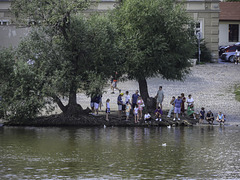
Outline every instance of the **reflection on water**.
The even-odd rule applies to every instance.
[[[159,179],[163,178],[168,179],[228,179],[226,178],[235,179],[240,178],[240,146],[238,135],[240,131],[240,127],[232,126],[223,127],[215,126],[198,126],[190,128],[186,127],[165,128],[167,127],[145,128],[58,128],[33,128],[5,127],[0,129],[0,179],[99,179],[120,179]]]

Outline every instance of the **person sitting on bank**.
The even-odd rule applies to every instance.
[[[221,126],[222,122],[224,125],[225,119],[225,115],[223,115],[220,111],[217,116],[216,121],[220,123]]]
[[[188,105],[187,111],[187,115],[190,117],[194,117],[192,118],[196,119],[196,113],[194,111],[194,106],[192,103],[189,107]]]
[[[152,120],[150,113],[148,111],[148,113],[144,115],[144,119],[145,123],[150,123],[148,122]]]
[[[158,107],[155,111],[154,114],[155,112],[156,121],[159,121],[157,120],[161,121],[162,120],[161,117],[163,113],[159,105]]]
[[[213,124],[214,119],[213,112],[212,114],[211,110],[209,110],[206,115],[205,119],[209,124]]]
[[[206,108],[202,107],[200,112],[200,116],[199,123],[202,124],[205,118],[205,110],[204,109]]]

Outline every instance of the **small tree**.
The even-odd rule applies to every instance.
[[[140,92],[145,102],[149,96],[146,78],[155,77],[160,75],[164,78],[169,79],[182,80],[189,71],[190,64],[188,59],[191,58],[195,50],[194,48],[194,37],[192,20],[188,17],[186,12],[182,5],[173,1],[159,0],[126,0],[121,3],[121,5],[113,11],[112,20],[117,27],[118,31],[120,46],[125,52],[125,56],[126,60],[125,65],[127,75],[129,79],[138,80]]]

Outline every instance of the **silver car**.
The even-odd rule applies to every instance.
[[[225,61],[227,61],[234,62],[235,60],[236,48],[239,52],[240,50],[240,46],[232,45],[234,46],[230,46],[229,50],[228,47],[224,53],[223,52],[220,58]]]

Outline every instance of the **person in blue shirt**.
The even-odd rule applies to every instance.
[[[132,109],[134,109],[137,104],[138,97],[141,95],[137,94],[140,92],[137,90],[136,90],[135,94],[132,95],[132,102],[131,100],[132,104]]]
[[[225,121],[225,115],[223,115],[220,111],[217,116],[216,121],[220,123],[221,126],[222,122],[224,125]]]
[[[182,100],[180,96],[179,95],[177,99],[175,99],[174,104],[174,120],[173,118],[174,122],[176,119],[175,118],[177,117],[179,121],[180,119],[178,116],[178,114],[182,113],[181,112],[181,108]]]

